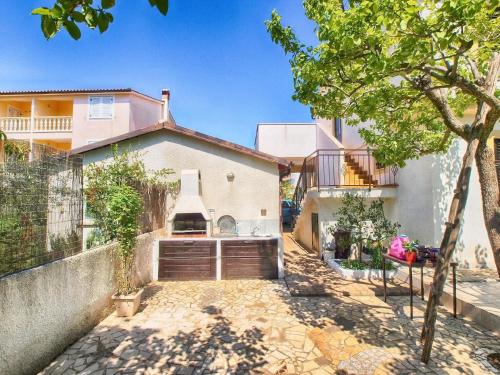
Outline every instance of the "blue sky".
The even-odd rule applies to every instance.
[[[288,58],[270,39],[264,25],[273,8],[278,9],[286,23],[294,25],[300,35],[311,41],[313,28],[304,16],[300,0],[170,0],[170,11],[164,18],[144,0],[118,0],[114,11],[115,21],[107,32],[102,35],[95,31],[85,31],[81,39],[75,43],[64,32],[47,42],[41,33],[38,19],[30,14],[31,9],[52,4],[47,0],[6,1],[0,13],[0,34],[3,38],[0,56],[0,90],[78,88],[107,88],[130,87],[158,98],[162,88],[170,88],[172,95],[171,109],[178,123],[191,128],[248,146],[252,147],[257,122],[311,122],[309,108],[291,100],[293,87]]]

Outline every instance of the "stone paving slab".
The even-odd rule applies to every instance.
[[[290,291],[293,296],[383,296],[383,281],[374,279],[372,280],[364,280],[356,281],[343,279],[343,278],[319,258],[317,254],[311,253],[294,240],[292,233],[284,233],[285,262],[286,266],[285,271],[285,280]],[[387,282],[387,291],[388,295],[409,295],[409,289],[406,283],[402,281],[396,280],[393,282]]]
[[[484,365],[484,356],[494,351],[500,351],[500,343],[494,336],[465,321],[453,319],[448,313],[441,311],[438,318],[437,334],[432,361],[426,366],[419,362],[420,348],[418,341],[424,304],[416,300],[416,320],[408,320],[407,297],[390,296],[387,305],[376,296],[293,297],[283,281],[236,280],[238,281],[172,282],[153,283],[146,288],[140,312],[132,318],[119,318],[112,314],[58,357],[42,374],[290,374],[466,374],[485,374],[494,373]]]

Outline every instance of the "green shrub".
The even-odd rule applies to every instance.
[[[51,252],[57,252],[61,256],[66,256],[71,255],[77,251],[79,251],[81,247],[81,239],[79,235],[76,231],[72,231],[67,234],[50,234],[49,238],[50,240],[50,248]]]
[[[379,248],[373,248],[368,251],[372,258],[370,265],[370,268],[375,269],[383,269],[383,263],[384,259],[382,255],[383,250]],[[391,270],[395,269],[395,268],[391,262],[386,262],[386,270]]]
[[[357,270],[364,270],[369,268],[369,266],[365,263],[358,260],[345,260],[341,262],[341,265],[343,268]]]
[[[98,228],[93,228],[89,233],[86,239],[86,249],[90,249],[104,245],[108,243],[104,238],[104,237],[102,233]]]
[[[378,248],[382,248],[386,245],[387,240],[394,236],[400,226],[397,222],[393,223],[385,217],[384,208],[383,210],[384,201],[381,199],[374,200],[368,205],[363,197],[356,194],[346,193],[342,198],[341,205],[335,215],[336,223],[327,229],[332,235],[339,231],[350,233],[350,244],[356,244],[360,250],[358,253],[358,261],[361,262],[361,250],[364,245],[371,244]]]
[[[85,171],[86,187],[84,191],[87,205],[86,210],[93,220],[99,231],[99,238],[95,235],[87,240],[87,246],[97,241],[109,242],[114,240],[118,241],[117,293],[124,295],[132,293],[135,288],[132,282],[132,273],[134,261],[134,249],[140,228],[140,219],[144,205],[138,189],[142,186],[161,187],[174,194],[179,185],[178,181],[168,181],[167,177],[174,172],[166,168],[153,173],[147,172],[139,154],[126,152],[119,153],[116,145],[112,149],[112,158],[107,162],[90,164]]]

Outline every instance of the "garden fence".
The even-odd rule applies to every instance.
[[[80,155],[70,156],[66,153],[58,151],[46,146],[34,144],[32,150],[32,161],[21,155],[14,157],[6,155],[0,166],[0,277],[78,253],[82,250],[83,192],[83,182],[82,159]]]

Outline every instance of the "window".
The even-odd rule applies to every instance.
[[[110,96],[93,96],[89,98],[89,119],[112,119],[114,115],[114,97]]]
[[[19,109],[15,107],[9,105],[8,108],[8,117],[21,117],[22,115],[22,111]]]
[[[334,127],[334,135],[340,143],[341,141],[342,143],[342,123],[340,118],[335,118]]]

